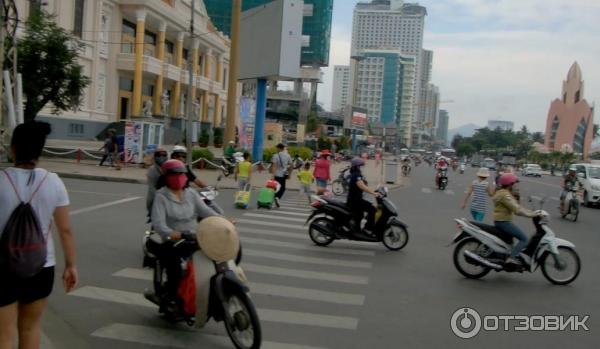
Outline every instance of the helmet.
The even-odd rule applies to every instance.
[[[187,155],[187,151],[186,147],[178,145],[175,145],[173,149],[171,154],[171,158],[173,158],[177,156],[183,156]]]
[[[499,182],[500,186],[504,187],[511,186],[518,182],[519,180],[517,176],[511,173],[506,173],[502,175],[501,175],[499,179]]]
[[[187,172],[187,170],[184,163],[178,160],[172,159],[171,159],[162,164],[161,169],[162,173],[166,175],[170,174],[185,173]]]
[[[574,166],[570,166],[572,167],[569,167],[568,171],[571,172],[576,173],[577,171],[575,167]]]
[[[352,167],[357,167],[365,165],[365,161],[362,159],[357,157],[357,158],[352,159],[351,164]]]

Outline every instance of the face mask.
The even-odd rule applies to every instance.
[[[159,156],[155,157],[155,163],[159,166],[160,166],[165,162],[166,162],[168,158],[166,157],[168,156]]]
[[[166,185],[169,189],[176,190],[180,190],[184,188],[187,183],[187,178],[185,174],[171,174],[166,176]]]

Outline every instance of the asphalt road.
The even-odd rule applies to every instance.
[[[242,265],[250,281],[254,300],[262,320],[265,348],[470,348],[542,347],[596,348],[600,339],[600,283],[598,279],[600,210],[584,208],[577,223],[564,221],[556,216],[560,189],[558,178],[524,179],[521,184],[523,196],[536,195],[549,197],[545,208],[555,216],[550,225],[559,236],[575,243],[583,264],[579,278],[570,286],[552,286],[539,272],[523,274],[492,273],[478,281],[464,279],[454,268],[451,257],[453,249],[447,246],[456,232],[453,218],[469,215],[459,207],[467,184],[474,178],[475,169],[468,168],[466,174],[450,173],[449,189],[443,192],[433,189],[433,169],[421,166],[415,169],[404,187],[393,191],[390,196],[399,208],[401,218],[409,225],[410,241],[404,251],[389,252],[380,244],[337,242],[326,248],[318,248],[311,243],[301,222],[307,214],[307,207],[296,191],[286,194],[287,205],[279,211],[236,210],[232,207],[233,191],[222,191],[218,199],[229,215],[237,218],[245,253]],[[57,281],[43,325],[45,334],[54,348],[226,348],[231,347],[222,323],[210,323],[204,330],[193,330],[183,324],[171,325],[158,316],[157,309],[143,299],[143,290],[150,286],[147,271],[142,270],[141,238],[145,228],[145,187],[141,185],[75,180],[65,180],[72,201],[73,223],[76,236],[81,284],[72,294],[66,295]],[[468,340],[458,338],[451,332],[450,321],[453,312],[462,307],[470,307],[485,315],[589,315],[588,331],[539,332],[485,331]],[[516,222],[532,234],[530,221],[519,217]],[[491,212],[485,219],[491,223]]]

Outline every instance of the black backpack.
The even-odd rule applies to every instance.
[[[46,238],[43,234],[38,218],[30,203],[48,176],[48,171],[27,202],[22,200],[12,180],[6,171],[3,171],[11,185],[20,203],[14,210],[10,216],[3,230],[0,240],[0,270],[19,277],[24,278],[32,277],[41,271],[45,264],[47,255]]]

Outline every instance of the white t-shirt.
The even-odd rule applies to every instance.
[[[31,204],[38,218],[44,235],[47,241],[47,257],[45,267],[53,266],[56,264],[53,240],[51,234],[51,226],[53,222],[53,215],[56,208],[69,205],[69,197],[63,182],[55,173],[49,173],[35,196],[31,202]],[[47,172],[46,170],[42,169],[29,170],[16,168],[9,168],[5,170],[10,177],[23,201],[27,202],[35,190],[37,189]],[[4,172],[0,169],[0,237],[11,214],[20,202]]]

